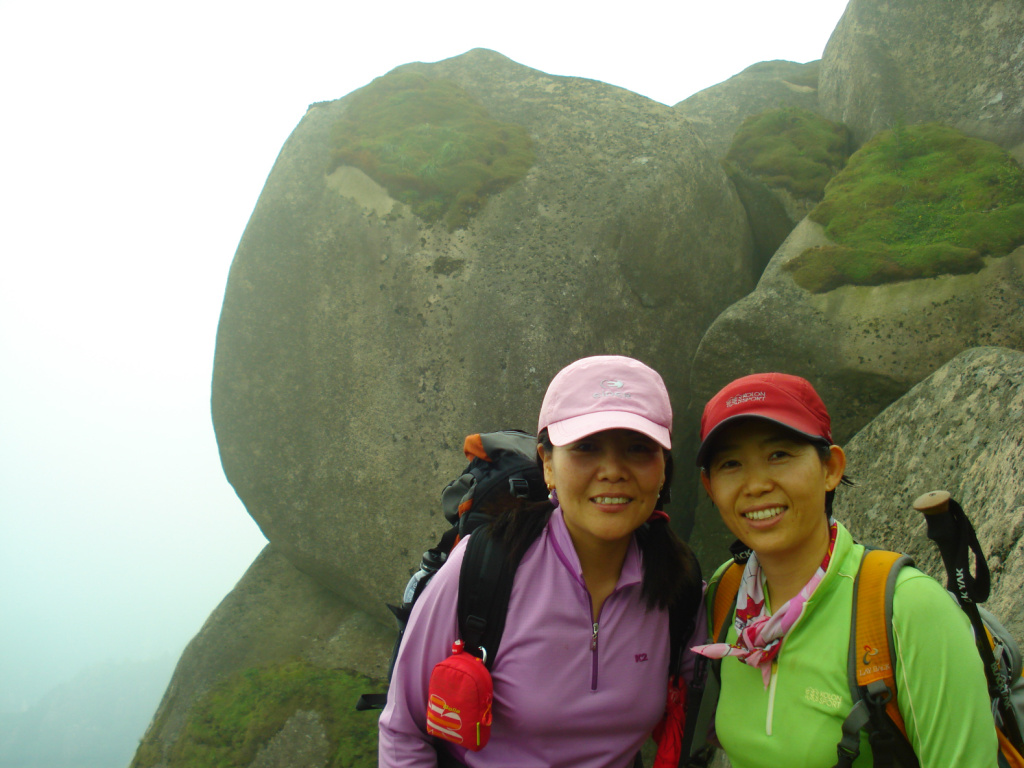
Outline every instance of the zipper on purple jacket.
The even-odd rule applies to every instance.
[[[597,654],[598,646],[598,636],[599,626],[597,622],[593,622],[593,632],[590,647],[592,654],[592,691],[596,691],[598,679],[598,658]]]

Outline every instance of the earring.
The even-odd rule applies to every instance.
[[[557,491],[554,485],[548,485],[549,495],[549,499],[555,507],[559,506]]]

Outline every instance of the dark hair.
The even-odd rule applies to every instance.
[[[656,517],[642,525],[633,533],[642,554],[643,578],[641,593],[649,609],[677,606],[688,616],[696,615],[701,599],[701,575],[699,565],[691,547],[672,530],[664,517]],[[554,507],[550,501],[532,502],[511,500],[498,514],[492,524],[492,532],[505,544],[512,562],[517,564],[547,524]],[[665,449],[665,482],[655,506],[659,510],[668,501],[672,475],[672,454]],[[538,442],[548,454],[554,449],[544,429],[538,438]],[[538,454],[538,464],[543,463]]]

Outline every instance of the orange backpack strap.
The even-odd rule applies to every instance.
[[[904,722],[898,707],[893,650],[892,619],[893,597],[897,576],[902,567],[914,564],[908,556],[882,550],[867,550],[861,562],[854,588],[848,666],[850,687],[855,712],[863,701],[868,710],[857,727],[844,728],[848,746],[856,750],[853,739],[859,739],[859,728],[867,727],[875,753],[875,765],[891,764],[893,755],[901,756],[900,764],[917,764],[907,737]],[[883,756],[876,753],[883,743],[888,744],[889,755]],[[900,732],[898,737],[893,732],[893,725]],[[847,724],[852,726],[853,712]]]
[[[898,553],[879,550],[868,550],[864,555],[855,585],[853,617],[851,624],[851,645],[850,652],[851,686],[862,689],[882,690],[872,683],[881,681],[891,694],[886,704],[887,714],[905,735],[905,729],[896,700],[895,672],[892,657],[892,601],[896,577],[903,564],[912,564],[911,559]]]
[[[712,611],[712,631],[711,636],[715,642],[724,642],[723,627],[732,613],[745,565],[733,562],[725,571],[720,578],[715,590]]]
[[[679,765],[706,765],[710,757],[708,740],[709,730],[714,721],[720,689],[720,659],[711,659],[698,655],[695,659],[692,677],[687,686],[685,705],[686,709]],[[705,610],[710,609],[707,628],[708,642],[723,642],[728,628],[727,620],[735,603],[744,566],[733,562],[727,567],[722,567],[709,582],[705,598]]]

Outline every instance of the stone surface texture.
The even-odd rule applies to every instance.
[[[806,377],[814,383],[831,411],[836,439],[845,441],[880,411],[958,353],[973,346],[994,345],[1024,350],[1024,247],[1004,257],[993,258],[976,274],[929,278],[877,286],[845,286],[823,294],[812,294],[797,285],[783,266],[807,248],[829,242],[821,226],[805,218],[771,260],[756,289],[724,312],[708,330],[694,359],[692,386],[695,402],[701,404],[732,378],[759,371],[782,370]]]
[[[814,61],[805,64],[779,60],[753,64],[728,80],[703,90],[674,105],[674,109],[688,120],[714,157],[723,158],[728,151],[737,130],[746,118],[765,111],[785,106],[797,107],[818,113],[817,80],[820,62]]]
[[[1011,150],[1024,143],[1024,5],[1018,0],[851,0],[824,50],[819,78],[819,102],[822,115],[849,125],[858,144],[897,123],[941,122]]]
[[[288,719],[283,728],[263,746],[249,768],[327,768],[330,764],[330,745],[321,718],[316,711],[298,710]]]

